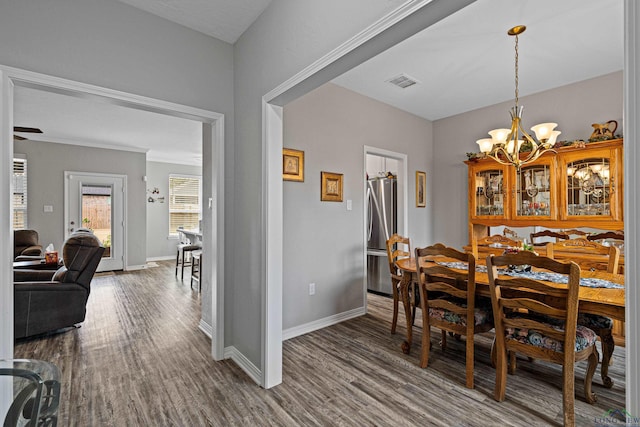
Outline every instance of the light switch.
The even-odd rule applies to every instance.
[[[353,209],[352,202],[351,198],[350,200],[349,198],[346,202],[347,210],[350,211]]]
[[[52,213],[53,211],[53,206],[51,205],[44,205],[44,213]]]

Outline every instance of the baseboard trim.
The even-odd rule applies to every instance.
[[[127,271],[132,271],[141,270],[147,268],[146,264],[141,264],[143,265],[130,265],[126,266],[124,270]]]
[[[282,337],[283,341],[320,329],[366,314],[366,310],[363,306],[355,309],[334,315],[298,326],[283,330]]]
[[[150,257],[146,258],[146,260],[147,262],[156,261],[175,260],[175,255],[166,255],[168,256]]]
[[[224,348],[224,358],[233,360],[256,384],[261,385],[262,381],[262,372],[247,358],[238,350],[234,346],[230,346]]]
[[[212,339],[213,329],[213,327],[206,322],[202,319],[201,318],[198,328],[210,339]]]

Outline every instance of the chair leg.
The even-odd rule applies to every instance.
[[[611,329],[599,329],[597,333],[601,339],[602,351],[601,376],[603,384],[606,388],[612,388],[614,383],[612,379],[608,375],[608,371],[610,364],[615,345]]]
[[[421,368],[425,368],[428,366],[429,354],[431,346],[430,343],[430,330],[428,310],[425,309],[424,299],[421,299],[422,325],[422,345],[420,365]]]
[[[574,406],[575,400],[575,387],[574,368],[575,364],[573,360],[570,363],[564,364],[562,369],[563,377],[563,400],[564,426],[575,426],[575,410]]]
[[[447,337],[447,333],[445,330],[441,330],[441,337],[442,335],[441,343],[441,347],[442,351],[445,351],[447,346],[447,340],[446,335]]]
[[[494,341],[496,365],[496,378],[494,392],[494,399],[499,402],[504,401],[506,392],[507,370],[507,352],[505,348],[498,343]]]
[[[470,389],[474,389],[474,342],[473,335],[466,335],[466,387]]]
[[[186,251],[183,250],[182,253],[182,257],[181,274],[181,280],[184,280],[184,271],[185,263]]]
[[[509,360],[509,365],[508,370],[509,374],[514,374],[516,370],[516,354],[514,351],[510,351],[508,352]]]
[[[176,260],[175,274],[177,277],[178,272],[178,268],[180,259],[180,248],[177,249]]]
[[[597,401],[597,396],[592,391],[592,382],[593,376],[597,368],[599,358],[596,346],[594,344],[593,349],[593,353],[589,356],[588,361],[588,365],[585,376],[584,383],[585,398],[588,403],[593,404]]]
[[[395,334],[397,325],[399,306],[399,297],[398,282],[392,280],[393,307],[393,314],[391,330],[391,334]]]

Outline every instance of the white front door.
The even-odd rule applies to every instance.
[[[101,174],[95,174],[65,171],[65,238],[74,231],[80,228],[91,229],[100,240],[106,249],[97,271],[123,270],[124,266],[124,214],[126,195],[126,177],[121,175]]]

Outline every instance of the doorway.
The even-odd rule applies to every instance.
[[[64,202],[64,220],[65,226],[64,233],[65,239],[72,233],[78,229],[83,228],[92,230],[106,249],[97,269],[98,272],[124,269],[125,251],[124,239],[126,224],[125,220],[126,202],[126,175],[95,174],[65,171]]]
[[[202,123],[203,163],[204,167],[203,196],[205,202],[203,212],[203,257],[209,260],[202,272],[203,303],[203,319],[199,328],[211,336],[211,352],[214,360],[222,360],[224,356],[224,207],[224,115],[220,113],[126,93],[109,89],[0,65],[0,161],[8,165],[13,156],[12,130],[13,126],[14,86],[24,86],[89,99],[94,98],[103,102],[194,120]],[[13,358],[13,286],[5,286],[0,293],[0,358]],[[13,250],[13,234],[8,219],[0,225],[0,238],[5,244],[0,246],[0,269],[4,282],[11,283],[11,268],[9,264]],[[0,200],[0,210],[9,211],[11,207],[10,191],[3,191]],[[0,187],[11,188],[11,169],[7,168],[6,173],[0,174]],[[204,318],[210,312],[210,319]]]
[[[394,233],[408,236],[408,217],[407,166],[407,155],[402,153],[374,147],[364,146],[365,168],[364,196],[365,234],[365,308],[366,306],[366,292],[372,292],[385,295],[391,295],[392,291],[388,277],[388,266],[386,248],[386,240]]]

